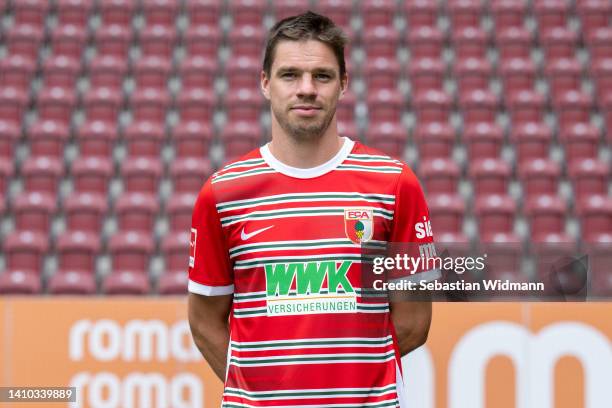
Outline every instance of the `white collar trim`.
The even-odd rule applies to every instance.
[[[269,148],[269,143],[260,148],[260,153],[265,162],[273,169],[281,173],[291,177],[303,179],[319,177],[333,170],[345,160],[354,147],[355,142],[347,137],[341,137],[344,141],[342,146],[335,156],[325,163],[315,167],[309,168],[298,168],[286,165],[273,156]]]

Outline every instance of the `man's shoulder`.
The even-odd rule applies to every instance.
[[[410,175],[414,176],[414,174],[409,166],[403,161],[396,157],[391,156],[381,150],[369,146],[358,141],[355,141],[354,147],[347,158],[349,160],[361,160],[365,162],[371,163],[374,165],[386,164],[392,167],[396,167],[403,173],[407,173]]]
[[[262,157],[260,152],[260,148],[256,148],[241,156],[229,159],[211,176],[210,181],[211,183],[215,183],[234,179],[240,177],[241,175],[253,170],[269,168],[265,161]]]

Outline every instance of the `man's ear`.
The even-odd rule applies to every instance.
[[[345,73],[343,77],[341,79],[341,85],[340,100],[344,95],[345,93],[348,89],[348,73]]]
[[[270,100],[269,91],[269,80],[265,72],[265,71],[262,70],[260,76],[260,85],[262,93],[267,100]]]

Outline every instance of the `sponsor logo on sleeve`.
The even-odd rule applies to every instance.
[[[195,228],[191,228],[190,239],[190,248],[189,263],[189,267],[194,268],[195,264],[196,247],[197,237],[197,229]]]
[[[432,237],[433,235],[431,224],[430,220],[425,216],[423,216],[422,219],[424,221],[416,223],[414,227],[416,234],[417,239],[422,239],[428,237]]]

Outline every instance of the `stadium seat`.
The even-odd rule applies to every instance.
[[[228,8],[229,14],[232,16],[233,28],[249,25],[261,26],[263,21],[264,14],[266,13],[268,7],[266,2],[253,1],[247,0],[237,0],[230,3]]]
[[[549,159],[534,158],[532,159],[523,161],[518,168],[518,174],[523,186],[524,193],[529,197],[539,195],[553,195],[557,194],[558,187],[561,174],[561,169],[558,163]]]
[[[31,25],[19,24],[11,27],[5,31],[3,37],[8,50],[8,55],[19,55],[36,62],[38,56],[39,48],[43,39],[43,32],[40,25]]]
[[[136,0],[100,0],[98,3],[98,7],[102,21],[102,26],[116,25],[126,27],[130,26],[133,15],[136,11],[139,2]]]
[[[139,157],[146,156],[154,158],[159,157],[161,152],[165,136],[164,128],[158,122],[144,121],[135,121],[128,126],[124,132],[124,136],[129,157]]]
[[[415,27],[409,31],[407,39],[409,49],[411,54],[411,58],[441,58],[442,54],[444,40],[444,36],[441,31],[434,26],[422,26],[420,27]]]
[[[604,59],[610,58],[612,54],[612,27],[606,27],[593,30],[586,35],[585,41],[590,54],[590,58],[591,63]]]
[[[186,230],[168,234],[164,238],[162,244],[162,251],[165,262],[165,273],[181,272],[186,275],[186,269],[188,265],[190,240],[189,242],[189,232]]]
[[[448,122],[452,103],[451,97],[446,92],[439,90],[430,90],[417,95],[414,99],[414,109],[416,113],[417,121],[419,124],[423,124],[433,122]]]
[[[400,66],[398,62],[395,58],[384,58],[386,57],[372,58],[368,57],[365,66],[365,73],[364,78],[367,84],[369,92],[379,89],[396,89],[398,86],[400,78]]]
[[[131,95],[131,104],[133,111],[133,118],[137,121],[149,121],[161,124],[164,124],[166,119],[166,111],[169,107],[171,102],[171,98],[167,90],[161,90],[150,88],[137,90]]]
[[[504,91],[504,97],[506,100],[510,99],[510,95],[525,90],[529,91],[535,89],[536,72],[536,68],[530,58],[512,58],[501,61],[500,74]]]
[[[511,121],[514,126],[530,122],[540,122],[544,120],[546,100],[543,94],[535,91],[523,90],[518,92],[510,94],[507,103],[507,107],[510,112]]]
[[[185,6],[186,14],[190,21],[190,27],[205,25],[216,26],[221,18],[221,10],[223,3],[221,0],[185,0]]]
[[[432,90],[439,90],[443,89],[445,68],[442,60],[438,58],[415,58],[410,61],[408,68],[408,74],[411,85],[411,94],[414,96]]]
[[[224,101],[224,106],[228,121],[236,121],[240,120],[258,122],[264,106],[265,100],[260,90],[254,89],[242,89],[232,90],[226,94]],[[189,115],[187,119],[196,119],[194,115]],[[205,117],[207,116],[200,116],[200,120]],[[196,106],[193,103],[192,110]],[[201,105],[201,101],[197,105]]]
[[[201,158],[208,157],[209,151],[213,136],[211,126],[205,122],[195,121],[181,121],[173,130],[171,133],[177,159],[178,158],[192,157]]]
[[[169,197],[166,207],[166,213],[168,217],[169,230],[174,232],[189,231],[191,224],[193,207],[197,197],[197,192],[192,193],[174,194]]]
[[[428,194],[438,194],[436,193],[452,194],[457,193],[460,176],[460,170],[457,164],[450,158],[437,158],[432,160],[426,161],[420,164],[418,173],[423,183],[425,189]]]
[[[45,61],[43,65],[43,72],[45,87],[50,88],[58,87],[66,89],[68,91],[74,89],[80,74],[81,68],[80,62],[75,58],[63,55],[58,56],[52,56]]]
[[[471,58],[486,58],[486,54],[489,40],[487,34],[483,29],[473,26],[468,26],[454,31],[451,37],[451,41],[454,49],[455,57],[460,59]],[[466,0],[470,2],[475,0]]]
[[[594,158],[576,160],[569,164],[568,175],[572,182],[574,196],[578,199],[591,195],[603,195],[607,194],[610,175],[610,170],[607,163]]]
[[[394,23],[394,18],[397,13],[395,2],[391,0],[365,0],[361,2],[359,11],[363,18],[365,31],[371,28],[378,27],[392,27]]]
[[[154,249],[154,243],[150,232],[143,232],[130,231],[126,232],[119,232],[111,237],[109,243],[109,249],[112,259],[113,271],[128,271],[139,272],[145,275],[148,270],[149,261]]]
[[[114,24],[112,25],[103,25],[95,32],[95,39],[97,55],[110,55],[122,58],[127,58],[128,51],[132,40],[132,31],[129,25],[125,26]]]
[[[172,0],[141,0],[143,14],[147,26],[162,25],[168,27],[174,27],[176,18],[180,4]]]
[[[213,168],[209,159],[205,158],[199,158],[189,157],[181,160],[177,160],[172,163],[170,170],[170,172],[173,184],[173,193],[194,193],[198,192],[204,183],[213,173]]]
[[[72,163],[72,170],[73,190],[77,192],[84,192],[106,194],[110,180],[113,174],[113,164],[110,158],[102,156],[81,156]]]
[[[566,92],[573,90],[580,90],[581,84],[582,71],[580,63],[576,58],[559,58],[548,62],[545,67],[545,74],[548,80],[549,86],[553,100],[564,94]]]
[[[541,43],[547,59],[548,61],[561,58],[574,58],[576,53],[578,38],[577,32],[565,27],[556,27],[549,30],[544,30],[540,36],[540,43]]]
[[[153,88],[158,89],[166,89],[168,81],[172,68],[169,59],[158,56],[144,56],[136,61],[133,66],[133,71],[137,89]]]
[[[225,72],[229,87],[229,89],[238,89],[243,88],[259,90],[260,88],[260,79],[261,65],[259,60],[251,57],[242,56],[244,57],[232,58],[227,62]]]
[[[612,94],[612,57],[610,58],[597,61],[591,66],[591,76],[594,81],[594,93],[598,103],[602,103],[606,94],[607,95]]]
[[[57,237],[57,244],[58,266],[60,270],[86,272],[91,275],[95,274],[96,262],[96,256],[100,250],[101,246],[100,237],[98,234],[92,232],[78,231],[68,231],[61,234]]]
[[[0,84],[4,87],[13,87],[24,91],[28,90],[36,68],[35,60],[19,55],[8,55],[0,60]]]
[[[159,203],[156,196],[151,194],[137,193],[123,193],[117,200],[115,204],[115,210],[118,221],[118,226],[120,231],[139,231],[144,233],[153,231],[156,216],[159,210]]]
[[[43,26],[46,15],[51,7],[50,3],[44,0],[21,0],[13,2],[13,16],[15,24],[29,24],[37,26]]]
[[[446,5],[446,9],[451,21],[451,27],[454,32],[467,28],[475,28],[480,26],[480,20],[483,9],[482,3],[478,0],[449,0]]]
[[[495,42],[499,53],[500,61],[506,61],[515,58],[529,59],[531,50],[532,40],[533,42],[532,35],[528,29],[522,26],[520,27],[510,27],[505,29],[501,29],[495,32]]]
[[[491,123],[495,122],[498,105],[498,101],[496,95],[490,90],[477,89],[466,93],[462,93],[459,97],[459,108],[462,114],[464,125],[468,126],[476,123],[485,122]]]
[[[353,123],[338,121],[337,124],[338,129],[338,133],[339,135],[348,137],[351,139],[356,140],[361,138],[360,133],[357,128],[357,126]]]
[[[540,241],[544,237],[552,233],[560,234],[565,231],[565,221],[567,213],[567,207],[564,201],[555,195],[535,195],[529,197],[526,204],[526,213],[529,218],[531,238],[533,240]]]
[[[539,0],[534,2],[533,8],[539,30],[544,31],[558,27],[565,27],[567,24],[567,19],[569,11],[569,4],[564,0]]]
[[[475,213],[477,217],[480,236],[482,241],[491,241],[495,242],[493,238],[496,233],[513,233],[514,219],[516,209],[516,205],[510,196],[502,194],[500,195],[488,195],[476,197],[475,208]]]
[[[39,120],[31,125],[26,133],[29,141],[30,151],[30,156],[49,156],[62,159],[64,152],[64,147],[70,135],[69,130],[65,123],[49,120]]]
[[[72,114],[77,102],[75,92],[71,89],[66,89],[59,87],[54,87],[52,88],[45,88],[39,92],[37,104],[38,106],[39,119],[47,119],[57,121],[66,125],[70,125]]]
[[[552,141],[552,131],[549,126],[542,122],[529,122],[513,126],[510,139],[515,149],[515,152],[519,163],[525,163],[538,158],[546,159],[549,155],[549,148]]]
[[[431,122],[416,126],[414,133],[414,140],[418,148],[419,156],[420,160],[426,160],[434,158],[451,158],[453,148],[455,141],[455,134],[453,128],[447,123]]]
[[[183,270],[176,272],[167,272],[161,275],[158,280],[157,287],[157,291],[159,295],[180,295],[184,296],[187,292],[188,282],[188,275]]]
[[[147,295],[150,291],[150,285],[148,277],[146,275],[139,272],[125,271],[119,271],[117,272],[113,272],[105,278],[102,283],[102,292],[107,295]]]
[[[600,134],[599,130],[596,126],[589,123],[576,123],[562,126],[559,134],[559,138],[565,149],[565,158],[566,162],[571,163],[579,159],[597,158],[598,152]]]
[[[609,297],[612,293],[612,274],[609,267],[612,262],[612,235],[608,233],[595,236],[588,242],[583,242],[583,249],[589,256],[589,264],[591,275],[591,293],[597,296],[604,296]]]
[[[608,235],[612,229],[612,198],[606,195],[590,195],[582,198],[577,201],[577,214],[579,215],[581,223],[581,238],[586,241],[591,241],[601,234],[607,233]]]
[[[4,249],[6,266],[10,269],[31,272],[40,276],[43,264],[43,258],[49,247],[49,242],[46,234],[40,232],[26,231],[14,231],[6,236],[4,242]]]
[[[395,59],[399,44],[400,39],[398,31],[392,25],[388,26],[382,25],[377,25],[364,30],[363,37],[363,45],[368,59],[383,58]]]
[[[175,28],[162,25],[148,25],[140,31],[139,36],[140,48],[142,56],[155,56],[167,59],[172,59],[175,44],[177,40],[177,34]]]
[[[481,195],[496,194],[503,195],[507,193],[511,174],[511,169],[507,162],[501,159],[493,159],[481,159],[470,161],[469,173],[474,185],[474,189],[477,195]]]
[[[108,207],[106,195],[90,193],[73,193],[64,200],[64,211],[66,218],[66,229],[72,231],[87,231],[99,234],[101,229],[104,215]]]
[[[606,140],[609,144],[612,140],[612,132],[610,131],[612,128],[612,93],[604,95],[604,100],[599,105],[602,112],[605,123],[605,127],[607,131]]]
[[[83,27],[87,26],[89,17],[93,10],[95,5],[95,0],[56,0],[57,16],[59,25],[73,25]]]
[[[213,89],[214,85],[215,76],[217,72],[218,68],[216,59],[207,58],[197,55],[195,56],[187,57],[182,63],[179,71],[182,87],[185,89],[193,89],[197,88],[206,89]]]
[[[117,129],[115,125],[105,121],[86,121],[81,127],[77,133],[76,139],[79,147],[79,152],[81,156],[91,156],[110,157],[112,154],[114,144],[118,137]]]
[[[503,131],[501,127],[493,122],[481,122],[467,126],[463,133],[463,139],[467,149],[470,160],[473,160],[477,158],[499,158],[501,154],[501,150],[503,142]]]
[[[272,12],[275,18],[275,21],[279,21],[287,17],[293,16],[304,12],[310,9],[310,0],[278,0],[272,3]]]
[[[34,191],[45,192],[55,194],[59,180],[63,171],[63,160],[50,157],[33,157],[26,159],[22,166],[22,173],[24,184],[24,191]]]
[[[83,102],[86,118],[90,121],[104,121],[110,124],[115,124],[123,104],[123,98],[120,90],[109,88],[94,88],[96,89],[91,89],[84,94]]]
[[[591,111],[593,107],[593,102],[591,96],[587,93],[583,91],[572,90],[564,93],[553,100],[553,106],[557,115],[559,126],[566,129],[576,124],[583,123],[588,123],[590,120]]]
[[[0,196],[4,197],[8,187],[10,179],[13,174],[14,170],[13,169],[13,165],[12,161],[8,160],[0,160]]]
[[[393,89],[383,89],[367,94],[368,118],[371,122],[395,122],[397,123],[401,121],[402,110],[405,105],[404,99],[400,91]]]
[[[612,15],[612,4],[605,0],[587,0],[583,1],[577,1],[575,5],[577,14],[580,18],[581,24],[581,29],[584,35],[588,35],[595,30],[608,27],[609,23],[610,15]]]
[[[397,125],[396,122],[384,122],[380,123],[374,123],[370,125],[366,134],[367,144],[372,147],[378,149],[392,157],[399,159],[403,158],[404,151],[408,137],[408,133],[401,125]]]
[[[222,133],[221,139],[224,149],[226,158],[238,157],[260,146],[261,134],[258,122],[248,122],[240,121],[226,126]]]
[[[140,157],[122,163],[122,167],[121,171],[124,184],[124,191],[129,192],[138,192],[156,194],[158,190],[159,182],[162,172],[162,163],[157,159],[144,157]]]
[[[51,49],[54,56],[64,56],[76,59],[80,59],[87,42],[88,35],[84,27],[73,25],[61,25],[54,29],[51,34]]]
[[[520,239],[516,234],[509,232],[494,232],[483,235],[478,246],[478,253],[488,255],[485,264],[485,268],[482,276],[485,279],[494,279],[509,280],[513,282],[529,282],[529,277],[524,274],[521,269],[522,258],[524,260],[524,251]],[[495,294],[498,300],[503,298],[504,293],[499,291]],[[506,292],[511,299],[516,298],[516,294],[510,292]]]
[[[349,89],[348,89],[343,96],[339,99],[336,110],[337,121],[347,123],[354,123],[355,119],[355,110],[357,102],[357,98],[355,94]]]
[[[12,122],[0,121],[0,162],[3,162],[7,164],[12,164],[10,159],[14,158],[14,151],[20,137],[20,130],[16,124]],[[2,188],[0,188],[0,192],[3,192]]]
[[[436,239],[440,233],[459,233],[462,231],[463,221],[466,211],[466,207],[462,198],[457,194],[432,194],[428,196],[428,204],[430,212],[432,226]]]
[[[454,66],[454,77],[457,81],[459,91],[463,94],[465,94],[475,90],[485,90],[489,89],[489,82],[492,75],[492,66],[486,58],[473,58],[471,57],[458,60]]]
[[[41,293],[41,281],[39,276],[35,272],[18,270],[8,270],[0,274],[0,294],[5,295],[35,295]]]
[[[425,0],[409,0],[404,2],[403,1],[404,8],[404,12],[408,26],[410,27],[435,26],[438,18],[439,8],[438,3]]]
[[[522,0],[518,1],[514,0],[494,0],[490,2],[491,13],[495,24],[495,30],[503,30],[512,27],[523,27],[526,14],[527,14],[527,6],[526,2]]]
[[[96,282],[95,277],[91,272],[69,271],[58,271],[49,278],[47,285],[48,292],[53,295],[92,295],[96,294]]]
[[[13,212],[16,229],[22,231],[37,231],[45,234],[49,232],[51,221],[53,214],[56,210],[56,204],[55,195],[47,193],[33,192],[23,192],[14,198],[13,203]]]
[[[319,0],[314,5],[314,9],[319,13],[327,16],[344,29],[350,27],[350,21],[353,9],[353,5],[351,0]]]
[[[21,123],[28,100],[28,94],[20,89],[9,87],[3,87],[0,91],[0,120],[11,122],[17,125]]]
[[[184,88],[183,89],[176,98],[177,102],[176,103],[182,122],[187,121],[198,121],[208,123],[212,121],[216,100],[214,95],[210,90],[199,88],[192,89]]]
[[[195,56],[206,57],[210,59],[216,59],[218,50],[221,42],[221,34],[219,28],[217,27],[218,21],[215,21],[214,24],[190,26],[184,35],[184,41],[188,56]]]
[[[97,56],[89,63],[89,75],[90,89],[101,89],[108,88],[117,90],[121,90],[124,80],[127,75],[128,69],[126,58],[121,58],[111,55]]]

